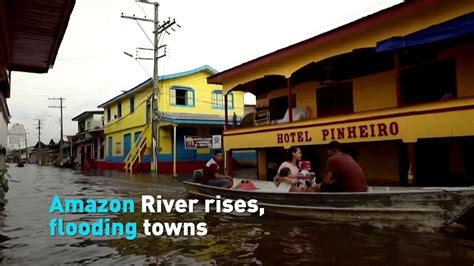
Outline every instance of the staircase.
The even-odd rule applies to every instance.
[[[133,173],[133,171],[137,168],[139,163],[142,161],[142,157],[146,150],[147,146],[147,139],[150,138],[151,134],[151,126],[147,125],[142,132],[139,137],[134,143],[126,157],[124,161],[125,165],[124,166],[124,170],[128,173]]]

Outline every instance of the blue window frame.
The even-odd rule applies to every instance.
[[[134,96],[131,96],[130,99],[130,113],[133,113],[135,110],[135,100]]]
[[[222,109],[225,107],[224,104],[224,96],[222,91],[220,90],[213,90],[212,93],[211,100],[212,108],[217,109]],[[233,93],[229,93],[227,99],[228,97],[228,109],[234,109],[234,97]]]
[[[194,107],[195,105],[195,94],[193,89],[189,87],[177,86],[172,86],[170,89],[170,98],[171,104],[172,106],[189,107]]]

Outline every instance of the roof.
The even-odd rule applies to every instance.
[[[342,26],[297,43],[275,51],[239,65],[209,77],[208,78],[208,83],[213,84],[222,84],[224,78],[234,75],[243,71],[250,71],[260,66],[273,64],[278,61],[287,58],[298,55],[302,50],[313,49],[322,43],[327,42],[334,41],[338,39],[349,32],[358,31],[362,32],[369,27],[372,27],[389,18],[393,18],[409,12],[418,12],[421,10],[437,1],[438,0],[411,0],[393,6],[349,23]]]
[[[99,105],[98,108],[104,108],[108,105],[118,100],[122,99],[139,91],[140,91],[145,88],[152,85],[152,78],[149,78],[131,89]],[[190,75],[204,71],[211,73],[209,74],[214,74],[218,73],[218,71],[208,65],[205,65],[194,69],[182,72],[166,75],[161,76],[160,75],[159,80],[167,80],[186,76]]]
[[[103,111],[99,110],[94,110],[96,111],[85,111],[82,113],[71,119],[73,121],[82,121],[86,119],[86,118],[94,115],[95,114],[103,114]]]
[[[8,39],[10,50],[10,65],[9,69],[12,71],[21,71],[37,73],[47,73],[54,63],[61,43],[65,33],[69,20],[75,4],[75,0],[57,0],[53,1],[35,0],[17,0],[13,1],[2,1],[4,4],[4,9],[8,31]]]

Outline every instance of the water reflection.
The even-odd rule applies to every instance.
[[[186,194],[179,180],[166,176],[155,177],[148,175],[129,176],[112,172],[80,174],[69,170],[31,166],[23,168],[10,167],[10,174],[15,182],[10,182],[11,189],[7,195],[8,201],[0,218],[0,261],[5,264],[85,264],[89,263],[112,264],[192,264],[212,265],[231,264],[266,265],[322,264],[363,265],[472,265],[474,261],[474,234],[472,229],[432,234],[420,234],[351,226],[324,225],[266,214],[262,217],[204,214],[202,205],[192,214],[141,214],[139,202],[135,213],[110,216],[112,220],[121,222],[136,221],[139,225],[139,232],[143,232],[141,225],[145,218],[155,222],[207,222],[208,235],[204,237],[147,237],[140,233],[134,242],[118,238],[76,237],[72,238],[65,237],[51,238],[49,234],[49,221],[53,216],[48,213],[50,203],[55,194],[65,197],[96,198],[132,198],[138,203],[142,194],[160,195],[164,198],[185,198]],[[102,216],[95,214],[75,214],[61,216],[68,221],[94,221]]]

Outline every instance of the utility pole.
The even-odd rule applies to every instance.
[[[63,109],[67,107],[64,107],[63,105],[63,101],[66,99],[62,97],[52,97],[54,98],[49,98],[49,100],[59,100],[60,104],[59,106],[49,106],[49,108],[59,108],[60,110],[60,139],[59,144],[60,148],[59,165],[60,167],[62,162],[63,156]]]
[[[25,130],[24,136],[25,144],[25,153],[26,153],[25,158],[27,165],[29,162],[29,155],[28,151],[27,138],[27,134],[30,134]]]
[[[159,109],[159,105],[160,101],[159,92],[158,60],[163,57],[166,56],[166,45],[159,45],[159,41],[163,33],[167,33],[169,36],[168,28],[175,32],[175,29],[171,27],[175,25],[180,28],[181,26],[177,24],[175,19],[168,18],[168,20],[164,21],[160,24],[158,17],[159,6],[159,2],[151,2],[147,0],[137,0],[137,2],[154,5],[154,19],[152,20],[145,17],[143,18],[132,16],[124,16],[122,12],[121,18],[123,18],[135,20],[149,40],[148,36],[139,23],[139,21],[154,23],[154,34],[153,49],[149,48],[137,48],[137,60],[153,60],[153,75],[152,79],[153,83],[152,102],[152,138],[154,147],[153,148],[153,163],[151,168],[152,172],[158,173],[158,155],[160,151],[160,146],[159,125],[161,117]],[[141,50],[153,50],[153,58],[139,57],[138,53]],[[164,54],[159,56],[159,51],[161,48],[165,48]]]
[[[38,149],[39,149],[37,153],[38,159],[38,165],[41,165],[42,159],[41,155],[42,155],[41,136],[42,122],[44,122],[44,120],[42,119],[34,119],[39,123],[34,126],[38,126],[35,128],[38,129]]]

